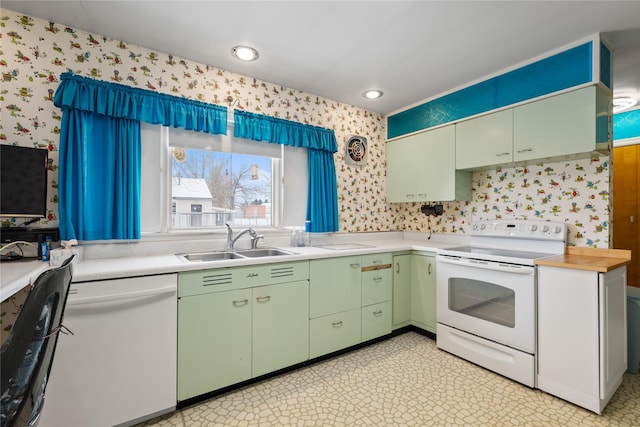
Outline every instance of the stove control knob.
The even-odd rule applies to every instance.
[[[537,226],[534,224],[533,224],[529,226],[529,230],[532,232],[535,232],[537,230]]]
[[[486,228],[486,223],[485,225],[484,223],[480,225],[480,229],[483,230],[487,229]]]
[[[555,226],[553,229],[553,233],[555,234],[560,233],[562,229],[561,228],[560,226]]]
[[[478,229],[478,225],[477,224],[473,224],[472,228],[473,230],[477,230]]]
[[[549,231],[549,227],[547,225],[543,225],[545,226],[542,226],[542,231],[546,233],[547,232]]]

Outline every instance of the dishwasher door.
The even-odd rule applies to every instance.
[[[177,301],[177,274],[160,275],[90,282],[72,283],[63,322],[74,335],[60,335],[54,358],[39,427],[91,427],[127,425],[171,411],[176,405]]]

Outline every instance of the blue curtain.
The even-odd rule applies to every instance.
[[[309,231],[316,232],[327,232],[338,231],[338,217],[337,184],[333,153],[337,151],[337,143],[334,131],[316,126],[306,125],[282,119],[247,112],[234,109],[234,136],[242,138],[299,147],[304,147],[308,149],[308,169],[309,177],[306,219],[311,222]]]
[[[59,172],[59,202],[60,234],[62,239],[96,240],[119,239],[140,239],[140,206],[139,202],[141,157],[140,138],[140,122],[136,120],[110,117],[80,110],[68,110],[63,117],[60,138],[61,142]]]
[[[309,179],[308,188],[307,211],[306,218],[311,221],[310,227],[310,231],[315,232],[329,232],[338,230],[338,213],[337,184],[335,167],[333,153],[329,151],[319,150],[308,148],[308,167]]]
[[[216,134],[226,134],[227,120],[227,108],[144,90],[64,73],[54,98],[54,104],[63,110],[61,126],[59,153],[59,218],[61,239],[99,240],[140,238],[140,182],[141,158],[140,121]]]

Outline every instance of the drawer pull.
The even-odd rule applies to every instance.
[[[376,282],[380,282],[384,279],[381,277],[376,277],[372,279]]]
[[[250,273],[245,277],[250,278],[258,277],[260,275],[257,273]]]
[[[262,303],[268,302],[270,300],[270,296],[260,296],[256,298],[257,302]]]
[[[382,263],[382,261],[380,260],[374,260],[371,262],[375,265],[378,265]]]
[[[342,326],[343,325],[343,321],[339,321],[335,322],[332,322],[332,326],[335,328],[338,328]]]
[[[428,266],[428,274],[431,275],[431,263],[429,263]]]
[[[353,268],[360,268],[360,264],[358,263],[353,263],[349,265]]]
[[[376,317],[378,317],[382,315],[382,310],[378,310],[378,311],[373,312],[373,315]]]
[[[233,302],[233,306],[235,307],[239,307],[244,306],[248,304],[248,299],[244,299],[242,300],[234,300]]]
[[[506,156],[510,154],[510,152],[504,152],[502,153],[496,154],[497,158],[498,157]]]
[[[517,150],[517,153],[532,152],[533,150],[533,148],[525,148],[527,149]]]

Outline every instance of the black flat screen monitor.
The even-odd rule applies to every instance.
[[[46,216],[47,189],[47,173],[48,151],[44,149],[40,149],[2,144],[0,148],[0,216],[8,217],[40,218]]]

